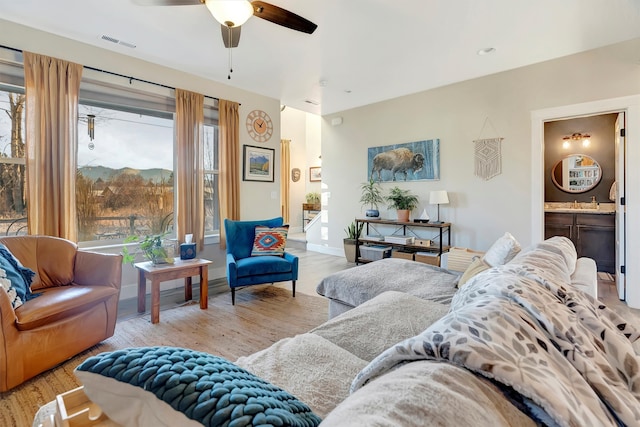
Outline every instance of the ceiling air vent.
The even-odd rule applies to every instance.
[[[321,102],[315,101],[317,100],[305,99],[305,102],[316,106],[321,104],[319,103]]]
[[[119,40],[115,38],[106,35],[102,35],[101,38],[103,40],[108,41],[114,43],[119,43]]]
[[[131,48],[136,48],[136,45],[132,43],[126,42],[110,36],[106,35],[101,35],[100,39]]]

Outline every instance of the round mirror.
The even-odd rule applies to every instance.
[[[571,193],[581,193],[586,192],[592,189],[600,182],[602,175],[602,171],[600,165],[592,157],[582,154],[573,154],[562,159],[555,164],[552,170],[552,179],[554,184],[563,191]]]

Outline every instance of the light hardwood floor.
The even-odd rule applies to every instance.
[[[295,291],[309,295],[317,296],[315,289],[322,278],[334,272],[354,267],[354,263],[348,263],[345,258],[305,250],[303,245],[294,240],[286,250],[299,256],[299,277]],[[598,282],[598,299],[623,316],[640,329],[640,309],[633,309],[628,307],[625,302],[618,299],[614,281],[601,277]],[[180,288],[161,292],[161,311],[185,304],[183,290]],[[137,309],[137,299],[122,300],[119,305],[118,319],[123,320],[138,316]],[[230,295],[226,280],[223,278],[210,281],[209,286],[209,296],[225,293]],[[268,284],[238,289],[236,294],[258,292]],[[291,282],[285,282],[274,285],[291,290]],[[199,294],[196,284],[193,293],[195,299]],[[148,299],[147,308],[151,306]]]

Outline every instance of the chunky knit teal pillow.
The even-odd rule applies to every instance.
[[[313,427],[320,423],[320,418],[313,413],[309,407],[287,392],[222,358],[205,353],[187,349],[170,347],[140,347],[107,352],[89,358],[76,368],[75,373],[84,386],[86,394],[115,422],[128,426],[140,425],[167,426],[223,426],[241,426],[260,425]]]

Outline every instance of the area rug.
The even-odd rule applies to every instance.
[[[268,347],[280,339],[308,331],[327,320],[328,308],[327,299],[301,294],[293,298],[290,290],[269,286],[251,291],[248,287],[236,294],[236,306],[231,305],[230,297],[227,293],[209,299],[209,309],[200,310],[198,303],[188,303],[181,307],[160,312],[160,324],[151,324],[149,314],[117,323],[114,336],[97,345],[53,369],[5,393],[0,393],[0,426],[31,427],[35,414],[41,406],[55,399],[56,394],[81,386],[72,370],[88,357],[101,353],[129,347],[163,345],[197,349],[234,361],[238,358]]]

